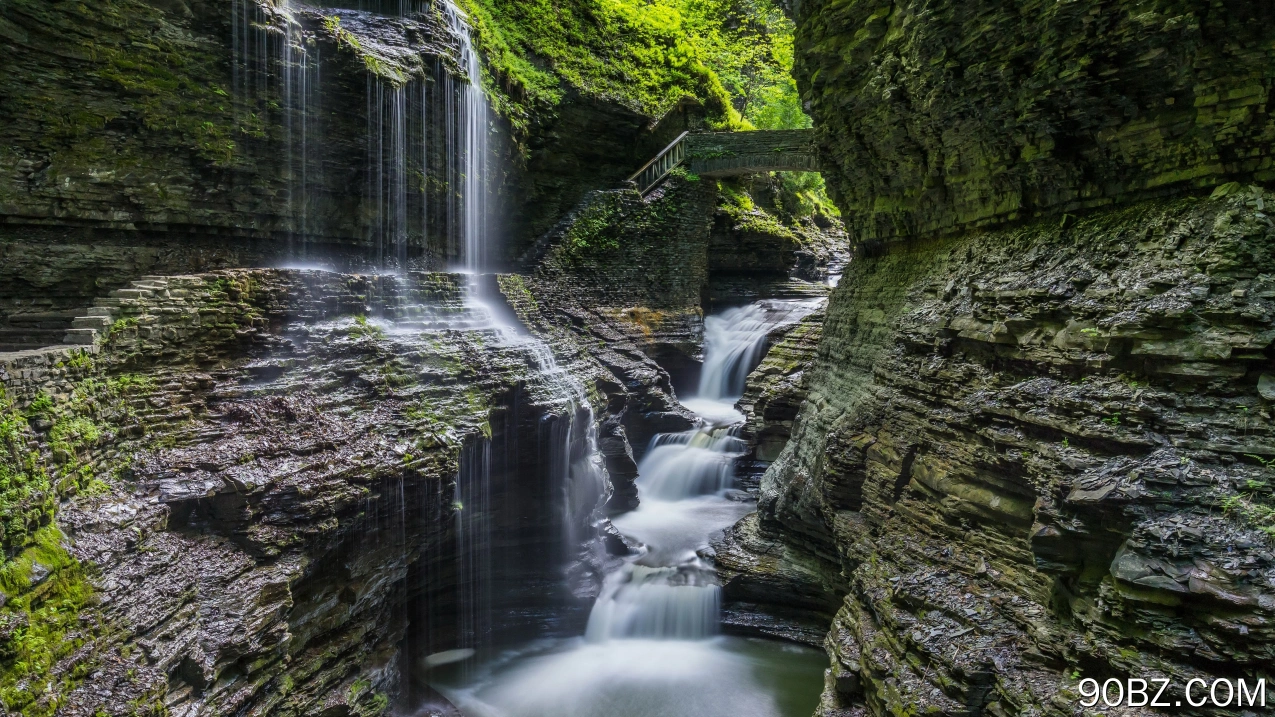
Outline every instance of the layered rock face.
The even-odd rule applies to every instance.
[[[528,285],[536,296],[572,316],[571,324],[591,328],[606,325],[597,339],[627,344],[652,358],[672,374],[677,391],[690,394],[697,386],[704,312],[765,298],[819,297],[829,290],[822,280],[845,260],[846,249],[838,220],[828,217],[795,217],[780,210],[775,181],[768,177],[727,182],[701,178],[680,169],[646,197],[630,189],[593,192],[522,258],[530,273]]]
[[[0,280],[0,343],[39,345],[93,298],[143,275],[205,271],[224,267],[273,265],[302,255],[305,245],[331,264],[362,266],[378,260],[383,207],[373,181],[377,165],[370,158],[392,123],[377,116],[375,89],[404,98],[407,81],[445,75],[457,44],[441,17],[421,15],[411,21],[329,11],[288,13],[285,6],[251,0],[229,2],[128,0],[107,4],[8,2],[0,19],[0,38],[8,60],[0,88],[6,122],[0,133],[0,217],[0,254],[4,259]],[[449,250],[445,244],[428,246],[418,225],[411,257],[432,268]],[[432,156],[415,153],[413,161],[444,165],[440,141]]]
[[[849,258],[846,238],[839,219],[818,215],[796,218],[785,211],[774,175],[762,175],[739,182],[722,182],[721,198],[715,212],[709,242],[707,308],[732,305],[765,298],[797,298],[823,295],[827,290],[825,283],[831,274],[839,272]]]
[[[144,280],[97,303],[103,339],[85,347],[3,355],[3,545],[14,554],[2,573],[0,701],[23,714],[124,714],[166,708],[169,714],[382,714],[392,697],[412,688],[419,659],[432,652],[545,633],[554,617],[574,632],[598,584],[597,567],[563,549],[562,532],[592,521],[591,505],[580,516],[560,501],[565,457],[586,451],[584,430],[567,430],[588,407],[569,402],[533,347],[501,340],[462,301],[463,284],[453,275],[359,277],[313,272],[262,270]],[[593,385],[599,407],[626,408],[626,394],[614,380],[597,388],[592,377],[607,374],[585,354],[571,363]],[[620,431],[613,480],[622,492],[635,471]]]
[[[826,643],[835,660],[826,711],[866,706],[873,714],[935,706],[943,713],[1021,714],[1022,708],[1067,715],[1075,705],[1076,675],[1152,675],[1183,685],[1189,677],[1263,676],[1274,647],[1270,631],[1275,585],[1272,543],[1269,399],[1258,388],[1269,376],[1275,322],[1271,278],[1275,233],[1256,207],[1263,194],[1246,192],[1230,200],[1144,205],[1082,221],[1066,230],[1051,225],[912,244],[879,258],[859,258],[833,298],[804,408],[791,444],[762,481],[761,531],[825,565],[818,578],[842,586],[846,596]],[[750,525],[735,529],[737,542],[750,539]]]
[[[1120,7],[1090,3],[874,7],[808,0],[799,5],[799,71],[823,141],[825,170],[859,251],[830,301],[816,360],[801,382],[806,397],[788,445],[762,479],[759,511],[714,545],[735,625],[805,640],[822,620],[831,664],[820,714],[1080,714],[1079,679],[1169,678],[1173,702],[1191,678],[1267,678],[1275,645],[1275,504],[1271,469],[1275,367],[1275,226],[1268,214],[1270,46],[1269,6],[1254,4],[1156,3]]]
[[[465,120],[456,116],[466,81],[458,63],[460,39],[446,20],[443,3],[274,2],[267,0],[126,0],[102,4],[16,0],[0,10],[0,42],[7,60],[0,82],[0,167],[0,349],[46,345],[94,298],[141,276],[313,261],[347,270],[406,263],[416,269],[438,269],[457,259],[464,243],[453,185],[458,187]],[[492,235],[510,240],[489,250],[491,266],[518,255],[590,190],[616,185],[648,156],[648,139],[671,130],[644,115],[595,98],[571,97],[516,132],[493,112],[486,119]]]
[[[1260,0],[1217,2],[1166,0],[1128,4],[1026,0],[1009,4],[987,1],[940,3],[924,1],[882,4],[857,1],[805,0],[797,4],[796,74],[820,136],[830,191],[841,206],[848,228],[858,241],[914,236],[1092,208],[1250,177],[1270,181],[1275,123],[1269,111],[1271,78],[1275,71],[1275,8]]]
[[[593,192],[538,242],[522,261],[531,272],[528,283],[532,293],[552,307],[571,316],[570,322],[587,330],[603,329],[607,335],[595,340],[626,343],[635,356],[647,355],[680,377],[694,374],[702,337],[703,302],[708,288],[710,231],[718,198],[715,185],[679,174],[646,197],[631,189]]]

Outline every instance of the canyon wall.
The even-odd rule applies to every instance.
[[[448,24],[441,2],[409,5],[423,11],[399,18],[401,3],[385,3],[386,16],[342,8],[360,3],[318,3],[301,7],[263,0],[119,0],[82,3],[15,0],[0,8],[0,115],[0,259],[0,348],[53,343],[79,308],[143,275],[198,272],[222,268],[316,262],[345,269],[402,264],[433,271],[457,260],[463,246],[457,202],[447,189],[456,180],[463,122],[452,94],[464,87],[459,38]],[[660,130],[654,119],[611,101],[575,93],[516,128],[492,111],[486,118],[491,245],[488,262],[499,267],[522,252],[590,190],[616,185],[647,158],[644,141]]]
[[[798,5],[798,78],[819,134],[825,174],[858,251],[829,304],[816,359],[801,380],[806,396],[788,445],[762,479],[760,509],[715,545],[728,605],[745,627],[809,640],[815,623],[831,657],[820,714],[1080,714],[1078,680],[1113,677],[1167,678],[1176,701],[1190,678],[1268,678],[1275,650],[1275,475],[1270,467],[1275,443],[1275,228],[1269,210],[1275,37],[1269,3],[1244,2],[894,3],[806,0]]]
[[[819,135],[830,190],[858,242],[924,236],[1084,210],[1214,186],[1236,179],[1275,180],[1272,152],[1275,122],[1270,113],[1274,8],[1261,0],[1155,0],[1121,5],[1090,1],[1023,0],[1011,3],[906,1],[893,3],[805,0],[798,4],[796,75]]]
[[[210,714],[382,715],[395,698],[427,698],[419,678],[424,656],[461,647],[482,648],[535,635],[578,634],[601,579],[594,551],[562,544],[563,532],[594,521],[593,506],[564,505],[567,456],[584,452],[589,407],[563,395],[562,375],[577,375],[603,426],[602,451],[611,475],[597,500],[631,492],[635,466],[618,422],[631,393],[586,351],[563,356],[567,374],[547,370],[533,345],[497,339],[489,320],[462,300],[466,285],[457,275],[359,276],[289,270],[237,270],[201,275],[146,278],[97,301],[77,322],[83,346],[0,354],[0,538],[8,558],[0,572],[0,704],[23,714]]]

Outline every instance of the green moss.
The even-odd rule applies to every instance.
[[[346,334],[350,337],[356,339],[364,339],[379,340],[385,338],[384,330],[368,321],[367,317],[363,315],[355,316],[353,323],[346,330]]]
[[[339,49],[343,51],[351,52],[361,61],[368,72],[396,86],[400,86],[406,83],[409,78],[405,71],[389,59],[380,57],[363,47],[357,36],[341,27],[339,16],[325,16],[324,21],[324,27],[333,36]]]
[[[0,611],[0,633],[5,634],[0,644],[0,700],[7,710],[31,716],[54,715],[62,696],[89,673],[90,661],[82,661],[67,672],[55,670],[60,661],[74,653],[93,638],[93,631],[80,620],[82,611],[93,603],[93,590],[86,569],[68,553],[62,544],[65,538],[55,526],[47,526],[34,533],[31,545],[0,569],[0,589],[9,597]]]
[[[516,274],[499,274],[497,279],[501,292],[509,299],[510,303],[516,306],[521,305],[534,310],[539,310],[539,304],[534,295],[527,286],[523,276]]]
[[[617,195],[607,194],[601,196],[595,201],[585,206],[575,219],[563,238],[563,248],[567,257],[572,260],[577,260],[583,257],[613,250],[619,247],[618,226],[624,215],[620,205],[621,199]]]
[[[556,106],[568,87],[596,97],[616,101],[644,113],[659,116],[687,95],[703,102],[718,127],[747,127],[754,118],[760,127],[807,126],[789,71],[792,63],[792,25],[771,0],[587,0],[463,0],[490,71],[486,79],[502,113],[523,124],[531,108]]]
[[[404,417],[415,423],[420,434],[418,446],[425,450],[451,443],[458,438],[453,429],[463,424],[474,425],[487,437],[491,436],[490,422],[486,419],[491,409],[487,394],[477,386],[471,386],[462,392],[452,393],[446,396],[432,395],[422,397],[404,410]]]
[[[54,504],[49,475],[40,461],[38,453],[29,448],[33,437],[26,418],[0,386],[0,546],[6,553],[25,545],[33,532],[48,520],[52,513]]]

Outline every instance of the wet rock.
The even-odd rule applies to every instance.
[[[1072,714],[1077,674],[1163,675],[1175,681],[1261,671],[1275,653],[1270,627],[1275,599],[1267,463],[1273,436],[1268,402],[1259,389],[1270,360],[1275,314],[1262,295],[1275,271],[1275,230],[1256,216],[1263,191],[1255,188],[1221,199],[1150,203],[1083,216],[1061,229],[1055,222],[894,247],[857,258],[831,299],[817,357],[804,374],[806,397],[789,442],[762,480],[758,515],[736,526],[716,549],[730,612],[749,605],[758,615],[803,606],[817,593],[842,601],[826,635],[831,667],[823,714],[863,708],[874,714],[913,711]],[[804,580],[794,566],[811,566]]]
[[[1154,2],[1135,12],[1090,0],[1066,3],[1028,0],[1010,10],[991,0],[934,6],[910,1],[890,6],[828,0],[794,2],[797,35],[794,72],[821,144],[825,180],[854,241],[869,244],[906,237],[921,238],[1049,216],[1065,231],[1093,208],[1214,187],[1230,192],[1236,180],[1270,181],[1272,118],[1260,109],[1270,98],[1263,80],[1275,66],[1268,49],[1275,32],[1275,10],[1261,0],[1240,0],[1219,15],[1205,3]]]
[[[526,344],[501,342],[487,320],[469,316],[461,296],[465,284],[452,275],[414,274],[401,279],[279,270],[248,270],[196,276],[149,278],[100,302],[118,327],[91,348],[92,361],[58,348],[5,362],[7,394],[30,402],[36,395],[95,396],[61,410],[83,411],[117,439],[72,445],[66,472],[87,469],[104,478],[102,487],[69,498],[56,514],[75,558],[94,567],[95,605],[80,614],[90,638],[53,668],[48,680],[67,715],[116,713],[131,704],[164,705],[171,714],[202,715],[244,710],[290,714],[381,714],[411,680],[398,671],[403,649],[431,649],[410,634],[429,634],[442,646],[456,639],[455,533],[461,486],[490,441],[490,509],[509,532],[491,570],[502,582],[496,603],[514,599],[519,620],[561,597],[587,609],[600,567],[584,560],[572,563],[578,575],[564,596],[558,569],[540,559],[560,539],[559,502],[546,468],[517,458],[542,455],[541,426],[561,420],[568,409]],[[607,463],[635,473],[623,427],[602,398],[598,407],[610,445]],[[581,375],[606,377],[615,388],[614,377],[585,353],[570,359]],[[84,680],[71,676],[81,663],[95,668]],[[517,637],[519,628],[501,622],[498,632]],[[535,521],[520,520],[529,506]]]

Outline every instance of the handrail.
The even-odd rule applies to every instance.
[[[686,159],[685,149],[682,145],[683,140],[689,135],[690,131],[684,131],[669,145],[641,168],[627,180],[637,184],[639,192],[644,195]]]

